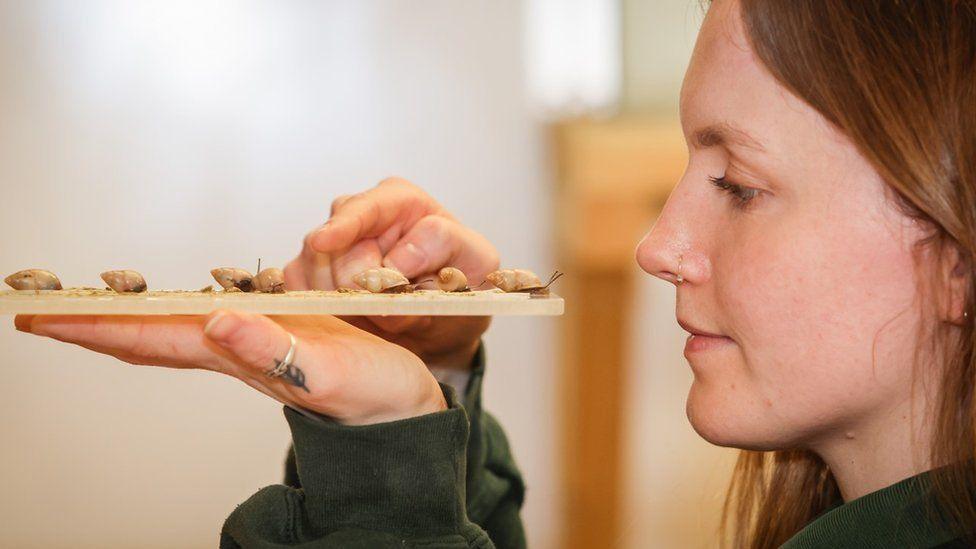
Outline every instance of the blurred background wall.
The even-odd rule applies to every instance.
[[[628,380],[625,401],[623,507],[618,524],[622,547],[700,548],[717,546],[717,533],[724,495],[737,452],[708,444],[693,431],[684,413],[686,397],[693,377],[682,352],[687,334],[675,322],[675,286],[645,274],[635,265],[634,301],[626,359]],[[700,0],[622,0],[622,69],[621,118],[647,120],[647,126],[678,129],[678,93],[702,18],[704,2]]]
[[[219,264],[282,265],[299,251],[302,236],[325,218],[332,197],[370,187],[387,175],[401,175],[421,185],[500,249],[504,264],[548,272],[557,266],[558,225],[552,205],[560,200],[550,128],[569,119],[654,118],[652,124],[674,125],[677,91],[700,17],[694,0],[577,0],[236,2],[0,1],[0,235],[0,272],[36,266],[57,272],[67,285],[98,285],[98,273],[109,268],[139,269],[156,288],[197,288],[210,282],[207,270]],[[134,367],[87,351],[14,332],[10,318],[0,334],[3,397],[0,402],[0,547],[213,547],[225,516],[259,487],[279,482],[289,435],[278,404],[233,380],[206,373]],[[615,458],[622,466],[618,528],[605,547],[709,547],[729,455],[698,440],[684,419],[684,400],[691,376],[681,354],[683,334],[673,321],[673,287],[639,273],[632,263],[635,278],[622,394],[624,443]],[[524,514],[531,548],[565,547],[567,489],[560,476],[564,408],[560,404],[559,325],[552,319],[498,318],[489,332],[485,403],[505,425],[529,486]]]

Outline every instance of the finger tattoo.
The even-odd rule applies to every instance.
[[[280,376],[292,385],[302,389],[309,393],[310,393],[305,381],[306,378],[304,373],[300,368],[293,364],[284,365],[284,371]],[[276,365],[275,368],[276,370],[282,367],[284,363],[276,359],[275,360]]]

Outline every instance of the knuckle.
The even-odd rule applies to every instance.
[[[312,234],[310,233],[304,237],[303,241],[302,248],[300,255],[306,256],[314,252],[314,248],[312,246]]]
[[[444,241],[450,236],[452,227],[451,221],[443,217],[436,215],[427,215],[419,220],[417,224],[418,228],[423,232],[426,238],[433,238],[439,241]]]
[[[146,323],[140,321],[135,328],[131,345],[129,351],[136,356],[148,358],[158,358],[159,354],[152,341]],[[110,328],[110,325],[106,325],[106,328]]]
[[[334,215],[338,209],[342,207],[342,206],[351,196],[347,194],[343,194],[338,196],[332,201],[331,206],[331,214]]]
[[[260,368],[270,368],[274,363],[277,358],[277,353],[278,345],[274,338],[267,335],[256,339],[254,346],[251,351],[251,355],[250,359],[255,367]]]
[[[355,213],[356,205],[368,198],[365,192],[361,192],[350,195],[344,195],[336,199],[333,205],[331,214],[333,217],[339,214],[343,210],[348,210]]]
[[[391,176],[383,179],[378,183],[377,187],[387,187],[396,186],[410,188],[415,188],[415,185],[403,178],[395,176]]]

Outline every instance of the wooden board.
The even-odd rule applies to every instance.
[[[36,314],[185,315],[206,314],[219,308],[247,311],[265,314],[326,315],[428,315],[451,316],[524,315],[562,315],[564,308],[563,299],[557,295],[537,296],[521,293],[504,293],[497,289],[459,293],[447,293],[435,290],[423,290],[408,294],[372,294],[364,292],[346,293],[331,291],[299,291],[276,294],[209,292],[174,290],[149,291],[139,294],[119,294],[109,290],[91,289],[67,289],[56,291],[34,291],[0,290],[0,314]]]

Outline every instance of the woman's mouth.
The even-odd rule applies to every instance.
[[[687,359],[688,354],[720,348],[733,342],[730,338],[723,336],[709,336],[698,334],[692,334],[687,338],[684,353]]]
[[[720,334],[708,332],[697,327],[684,319],[678,318],[677,320],[680,326],[690,334],[686,342],[684,353],[686,357],[691,353],[694,353],[719,348],[732,343],[732,339]]]

